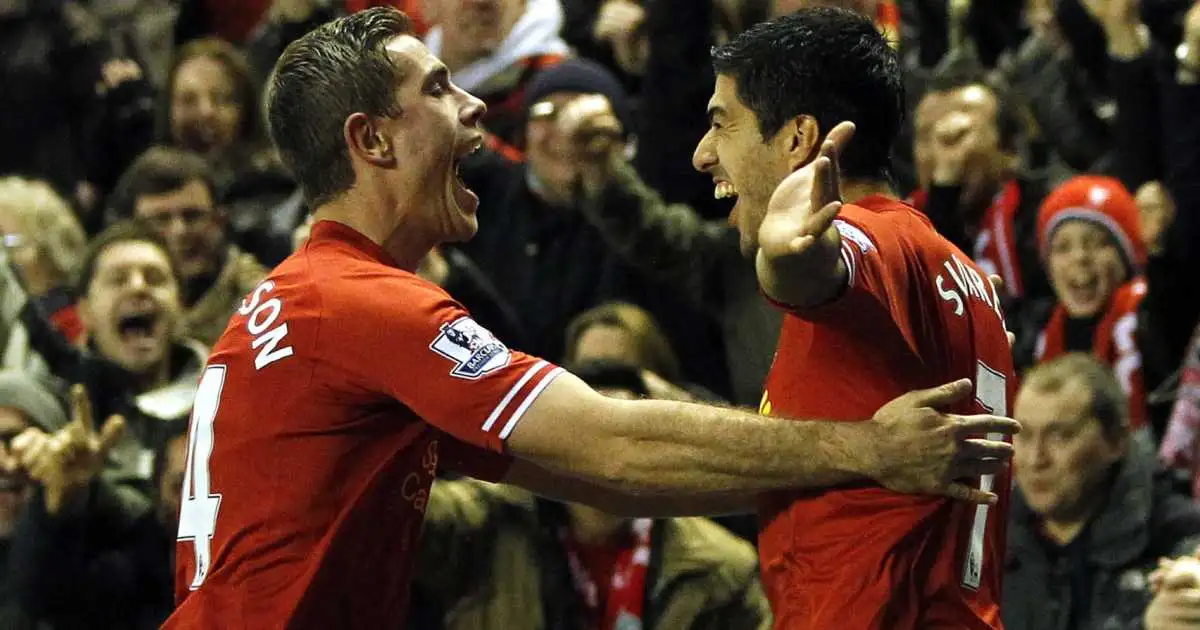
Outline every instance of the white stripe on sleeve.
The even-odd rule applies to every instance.
[[[540,360],[523,375],[493,410],[482,426],[482,432],[488,432],[499,418],[516,395],[535,375],[549,364],[546,360]]]
[[[541,380],[526,397],[509,419],[502,430],[499,435],[500,440],[506,439],[515,428],[523,415],[534,401],[551,382],[564,371],[562,367],[557,367],[541,378]]]

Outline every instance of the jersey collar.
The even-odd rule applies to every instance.
[[[310,236],[306,247],[325,242],[341,242],[361,252],[370,258],[382,264],[393,267],[398,267],[395,261],[384,249],[364,235],[351,227],[335,221],[323,220],[317,222],[312,226]]]

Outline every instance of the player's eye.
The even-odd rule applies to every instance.
[[[431,83],[427,89],[428,94],[435,97],[440,97],[449,92],[448,87],[444,82],[439,80]]]

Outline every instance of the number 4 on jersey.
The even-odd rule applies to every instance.
[[[193,541],[195,552],[195,572],[189,589],[196,590],[201,586],[206,578],[211,561],[211,542],[215,529],[222,495],[211,493],[209,462],[214,442],[214,424],[225,378],[226,367],[217,365],[206,368],[199,385],[194,404],[188,441],[186,466],[182,492],[177,541]]]

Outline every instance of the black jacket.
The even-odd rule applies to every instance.
[[[1160,467],[1149,443],[1134,439],[1125,458],[1114,469],[1108,502],[1084,529],[1078,540],[1065,548],[1056,548],[1039,535],[1036,515],[1030,509],[1018,487],[1014,492],[1010,518],[1002,616],[1007,630],[1127,630],[1142,627],[1141,617],[1152,596],[1148,584],[1149,573],[1156,568],[1158,558],[1191,552],[1200,538],[1200,512],[1186,496],[1174,493],[1169,475]]]
[[[17,603],[41,619],[49,620],[56,630],[86,629],[91,630],[137,630],[158,628],[173,609],[173,586],[174,536],[159,523],[149,505],[120,487],[97,481],[92,484],[90,502],[81,515],[69,518],[55,518],[46,513],[41,489],[30,500],[15,531],[10,552],[10,578]]]

